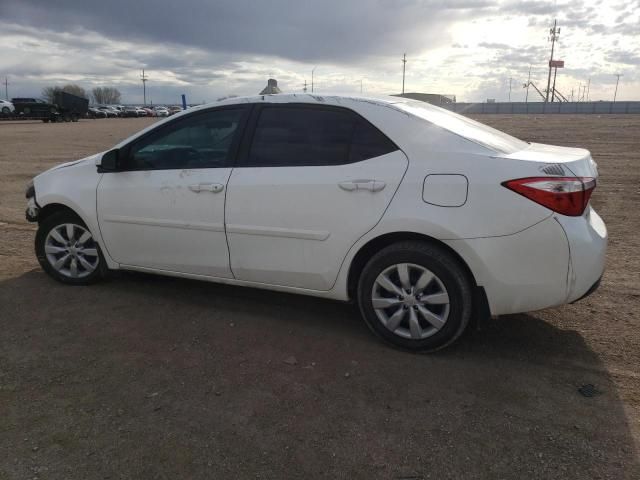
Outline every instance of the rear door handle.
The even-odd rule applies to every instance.
[[[373,192],[377,192],[383,190],[387,184],[385,182],[376,180],[367,179],[365,180],[358,180],[339,182],[339,187],[346,191],[367,190]]]
[[[189,185],[189,189],[194,192],[198,193],[202,191],[206,191],[214,193],[219,193],[224,189],[224,185],[219,183],[201,183],[199,184],[195,184]]]

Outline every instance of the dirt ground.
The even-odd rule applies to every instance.
[[[31,177],[50,166],[103,150],[151,122],[150,118],[85,121],[76,124],[0,123],[0,479],[173,479],[232,478],[539,479],[546,478],[639,479],[640,411],[640,237],[640,116],[483,116],[478,119],[527,140],[589,148],[600,167],[601,179],[592,201],[611,232],[607,271],[599,291],[577,304],[529,314],[501,317],[466,335],[456,346],[435,355],[413,355],[390,349],[373,337],[350,305],[297,296],[138,274],[124,274],[92,287],[65,287],[48,278],[37,265],[33,251],[34,226],[24,221],[24,186]],[[587,399],[577,391],[584,384],[594,384],[599,394]]]

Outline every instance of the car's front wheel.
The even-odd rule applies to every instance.
[[[372,257],[362,271],[358,286],[358,301],[361,312],[368,326],[378,335],[395,346],[414,351],[434,351],[445,347],[453,342],[462,334],[469,322],[472,308],[472,293],[471,282],[465,270],[454,256],[442,248],[431,244],[411,241],[396,243],[385,248]]]
[[[51,276],[61,282],[74,285],[84,285],[92,283],[103,277],[106,270],[105,262],[99,246],[86,226],[79,217],[71,212],[63,211],[51,215],[42,221],[36,234],[35,247],[38,260],[43,269]]]

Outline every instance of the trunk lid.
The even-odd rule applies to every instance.
[[[592,158],[590,153],[587,149],[556,146],[534,143],[530,143],[527,148],[509,154],[499,155],[495,157],[498,158],[510,159],[539,164],[537,169],[541,176],[548,176],[567,177],[571,176],[598,178],[597,164]]]

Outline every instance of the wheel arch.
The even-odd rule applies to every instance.
[[[79,218],[86,224],[86,222],[79,213],[72,208],[66,205],[59,203],[50,203],[40,208],[38,215],[38,224],[42,223],[45,219],[56,213],[63,211],[67,211],[75,215]]]
[[[370,240],[362,246],[354,256],[350,264],[347,279],[347,293],[350,300],[357,298],[357,287],[360,276],[368,260],[376,253],[382,249],[392,244],[405,241],[417,241],[434,245],[448,252],[459,264],[467,274],[470,280],[474,295],[473,301],[474,307],[474,316],[479,320],[483,320],[487,318],[491,315],[485,290],[482,286],[478,286],[475,276],[470,268],[461,255],[448,245],[441,241],[427,235],[419,233],[407,231],[385,233]]]

